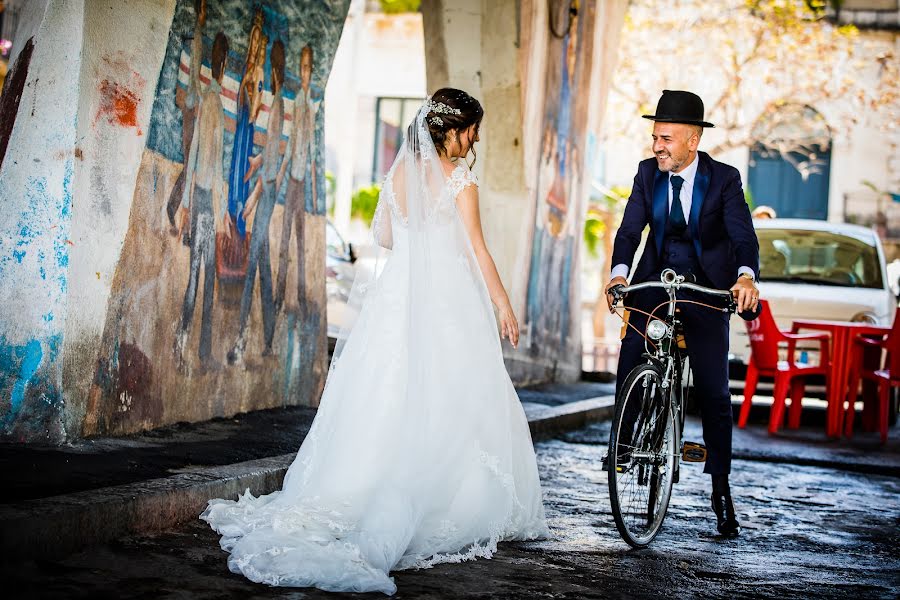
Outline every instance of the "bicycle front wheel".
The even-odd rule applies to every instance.
[[[637,548],[647,547],[660,531],[669,504],[675,467],[675,424],[667,400],[672,387],[663,388],[663,375],[658,367],[649,363],[640,365],[631,372],[620,389],[610,435],[608,466],[608,478],[611,506],[617,528],[622,538],[630,545]]]

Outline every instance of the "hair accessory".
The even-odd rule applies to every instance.
[[[460,110],[449,106],[442,102],[435,102],[429,99],[425,101],[425,105],[427,112],[431,112],[439,114],[445,114],[460,115],[462,114]]]
[[[428,119],[428,121],[432,124],[438,126],[443,126],[444,124],[443,120],[439,117],[437,116],[433,116]]]

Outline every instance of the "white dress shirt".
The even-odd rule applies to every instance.
[[[680,192],[680,200],[686,223],[690,220],[694,182],[699,162],[696,156],[693,161],[679,173],[669,173],[668,200],[668,211],[671,212],[673,197],[673,190],[671,181],[673,176],[678,175],[684,180]]]

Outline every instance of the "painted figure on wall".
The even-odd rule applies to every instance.
[[[285,404],[317,404],[327,370],[327,339],[325,329],[325,222],[320,152],[323,122],[319,104],[350,1],[297,2],[293,0],[177,0],[133,195],[127,230],[111,285],[106,321],[87,411],[95,416],[85,427],[86,434],[131,432],[178,420],[192,421]],[[274,306],[276,274],[272,262],[280,262],[281,287],[301,289],[300,305],[308,301],[307,318],[300,320],[293,293],[285,300],[284,320]],[[279,213],[286,202],[288,240],[279,248],[278,261],[271,260],[286,225]],[[178,226],[188,244],[171,233]],[[172,216],[170,205],[173,194],[178,199]],[[302,245],[289,239],[293,229]],[[232,360],[243,368],[227,367]]]
[[[263,356],[271,356],[275,324],[275,312],[273,300],[269,226],[283,175],[283,159],[280,148],[284,119],[283,85],[285,72],[284,44],[277,39],[272,46],[270,59],[273,99],[270,105],[265,145],[262,153],[250,159],[251,169],[244,178],[249,178],[253,171],[261,168],[261,174],[242,213],[244,219],[252,218],[248,267],[241,299],[238,337],[228,356],[228,363],[233,364],[242,361],[246,344],[245,331],[252,302],[254,285],[258,271],[260,287],[260,301],[264,331],[264,343]]]
[[[592,30],[594,13],[592,2],[580,2],[577,14],[572,15],[567,32],[563,37],[550,39],[546,84],[541,156],[538,169],[537,206],[527,291],[526,323],[530,332],[530,350],[534,355],[557,356],[568,349],[570,335],[576,319],[572,318],[572,288],[575,246],[579,238],[576,229],[581,182],[580,161],[583,155],[586,104],[581,97],[587,95],[580,87],[589,74],[591,41],[583,32]]]
[[[190,59],[189,82],[187,90],[180,103],[176,93],[176,102],[180,105],[182,112],[182,146],[185,163],[187,163],[193,135],[196,109],[200,102],[201,96],[201,75],[203,42],[202,37],[207,15],[206,0],[195,0],[194,4],[196,16],[193,32],[190,42]],[[182,202],[187,170],[183,169],[179,175],[170,193],[167,205],[167,216],[172,227],[176,227],[175,218],[178,209]]]
[[[211,366],[212,316],[215,281],[215,245],[217,216],[221,215],[224,234],[231,235],[227,225],[227,214],[222,210],[225,185],[223,170],[223,158],[225,118],[221,95],[225,64],[228,52],[228,42],[224,34],[220,31],[216,36],[212,47],[211,68],[212,79],[203,96],[196,116],[191,144],[183,173],[186,174],[181,205],[181,227],[190,222],[190,269],[187,287],[184,294],[181,327],[176,339],[176,357],[181,365],[194,310],[200,277],[199,272],[203,269],[203,298],[199,358],[205,367]]]
[[[263,70],[266,40],[263,31],[264,18],[261,11],[257,11],[250,31],[244,70],[238,90],[234,132],[228,183],[228,228],[231,236],[217,236],[217,270],[221,283],[242,283],[246,275],[248,262],[249,244],[246,234],[246,221],[243,213],[249,198],[250,187],[249,180],[252,174],[250,160],[253,150],[255,123],[262,104],[263,82]]]
[[[316,146],[315,135],[316,115],[322,100],[313,91],[311,84],[314,54],[311,46],[305,45],[300,53],[300,88],[295,96],[292,126],[283,167],[290,163],[290,168],[284,206],[275,297],[276,310],[280,310],[285,300],[289,248],[292,228],[296,233],[297,257],[304,257],[304,221],[306,213],[324,214],[324,197],[321,204],[318,200],[316,176],[315,153]],[[307,311],[304,288],[307,279],[304,270],[304,260],[298,259],[298,304],[302,318]]]

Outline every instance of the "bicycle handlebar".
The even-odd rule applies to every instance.
[[[608,292],[613,295],[614,300],[613,303],[617,304],[627,293],[644,289],[653,288],[659,288],[667,290],[673,289],[678,290],[682,289],[695,291],[729,300],[727,308],[728,312],[735,312],[736,306],[732,292],[729,290],[722,290],[704,287],[694,283],[674,281],[671,282],[653,281],[626,286],[621,284],[613,287]]]

